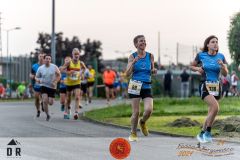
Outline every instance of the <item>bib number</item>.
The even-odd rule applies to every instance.
[[[77,71],[74,71],[76,72],[73,72],[70,78],[72,80],[78,80],[79,78],[79,74],[81,74]]]
[[[130,79],[129,85],[128,88],[128,92],[129,94],[140,95],[141,88],[143,83],[142,82]]]
[[[219,82],[205,82],[207,90],[208,90],[209,94],[213,95],[214,96],[219,96]]]

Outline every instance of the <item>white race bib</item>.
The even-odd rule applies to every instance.
[[[79,75],[80,75],[79,71],[74,71],[70,77],[71,80],[78,80],[79,79]]]
[[[130,79],[129,85],[128,88],[128,92],[129,94],[140,95],[141,88],[143,83],[142,82]]]
[[[206,83],[205,81],[206,87],[209,93],[210,94],[214,96],[219,96],[219,82],[210,82],[206,81]]]

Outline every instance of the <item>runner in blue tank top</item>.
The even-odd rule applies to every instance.
[[[218,52],[219,47],[218,46],[218,38],[215,36],[210,36],[205,40],[204,44],[204,48],[203,46],[202,52],[198,53],[195,59],[191,65],[191,69],[198,72],[202,75],[199,89],[201,97],[207,104],[209,108],[208,110],[208,114],[204,124],[201,132],[197,136],[198,141],[202,143],[207,142],[212,142],[211,129],[212,126],[219,109],[219,105],[218,100],[220,99],[221,95],[221,85],[219,82],[220,73],[226,76],[228,72],[224,55]]]
[[[38,69],[44,62],[44,57],[45,53],[41,52],[38,55],[38,63],[36,63],[32,65],[32,69],[30,74],[31,82],[32,80],[32,85],[34,89],[35,104],[37,112],[37,115],[35,116],[39,117],[40,115],[40,105],[41,97],[40,88],[41,88],[39,84],[35,82],[35,76]],[[44,111],[43,107],[42,105],[42,110]]]
[[[128,91],[129,95],[129,96],[132,100],[132,106],[131,127],[131,133],[129,137],[129,141],[136,141],[138,140],[137,133],[137,127],[139,118],[140,108],[140,100],[143,99],[144,103],[144,111],[142,119],[140,119],[139,123],[142,133],[146,136],[148,136],[148,130],[146,126],[146,122],[149,118],[150,117],[153,110],[153,100],[151,90],[151,73],[156,73],[156,69],[154,67],[154,59],[153,55],[148,52],[145,51],[146,45],[145,37],[142,35],[138,35],[133,40],[134,44],[137,49],[136,53],[131,54],[128,60],[128,63],[126,71],[126,75],[128,76],[132,75],[132,77],[129,83]]]
[[[67,75],[66,74],[67,69],[63,66],[59,67],[59,69],[61,73],[61,77],[59,89],[60,95],[60,101],[61,107],[61,111],[64,111],[65,109],[66,92],[66,84],[65,86],[64,81]],[[64,58],[64,65],[68,64],[71,60],[71,58],[72,57],[68,56]]]

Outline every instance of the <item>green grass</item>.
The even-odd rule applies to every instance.
[[[164,132],[177,134],[191,136],[195,136],[199,131],[201,127],[170,127],[166,126],[167,123],[172,122],[176,119],[184,116],[198,121],[202,124],[207,114],[208,108],[204,101],[197,97],[196,97],[185,100],[182,100],[174,98],[170,99],[171,98],[162,98],[154,99],[154,110],[151,118],[149,119],[148,124],[149,129]],[[126,126],[130,126],[130,119],[132,111],[130,104],[123,104],[101,109],[94,110],[86,113],[87,117],[95,120],[117,124]],[[239,115],[240,107],[240,103],[239,98],[234,97],[225,98],[220,101],[220,110],[218,114],[217,119],[222,118],[233,115]],[[141,116],[143,111],[143,104],[141,104]],[[213,134],[219,132],[218,130],[213,130]]]
[[[153,116],[162,116],[175,115],[173,116],[180,115],[178,116],[187,115],[206,115],[207,113],[208,108],[204,101],[203,101],[199,98],[191,98],[187,100],[174,99],[166,98],[161,98],[159,99],[155,99],[154,101],[154,105]],[[120,104],[122,105],[118,105],[111,107],[105,108],[92,111],[86,113],[87,116],[94,119],[98,119],[101,120],[106,118],[119,117],[130,117],[132,113],[131,107],[130,104]],[[220,110],[218,114],[219,115],[239,115],[240,111],[240,102],[238,98],[226,98],[220,101]],[[141,111],[143,111],[143,104],[141,104]]]
[[[178,116],[162,116],[158,117],[152,116],[147,123],[147,125],[150,130],[163,132],[166,133],[172,133],[180,135],[191,136],[195,136],[199,133],[200,129],[200,126],[188,127],[171,127],[166,125],[171,122],[172,122],[176,119],[181,118]],[[130,118],[123,117],[125,118],[108,118],[103,121],[114,124],[116,124],[124,126],[129,126],[130,128]],[[204,121],[206,117],[204,116],[183,116],[186,117],[193,119],[191,120],[196,120],[202,124]],[[213,129],[212,128],[212,133],[215,134],[219,132],[219,130]],[[228,117],[226,116],[218,116],[217,119],[222,119]]]

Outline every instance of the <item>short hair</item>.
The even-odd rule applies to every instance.
[[[138,35],[134,37],[133,41],[134,45],[137,43],[139,38],[146,37],[143,35]]]
[[[74,48],[72,52],[72,54],[76,52],[79,52],[80,54],[80,50],[78,48]]]
[[[44,56],[44,60],[48,55],[49,58],[50,56],[52,60],[52,56],[49,54],[45,54]]]

